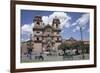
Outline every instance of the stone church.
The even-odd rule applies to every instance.
[[[56,17],[53,19],[52,24],[44,24],[42,20],[42,17],[40,16],[36,16],[33,20],[34,25],[33,30],[32,36],[31,36],[29,41],[27,41],[27,48],[29,44],[29,47],[32,47],[34,52],[43,52],[47,51],[56,50],[58,49],[58,45],[60,45],[62,41],[62,39],[60,35],[61,29],[59,28],[60,22],[60,20]]]

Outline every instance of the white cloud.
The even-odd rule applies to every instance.
[[[66,20],[60,24],[60,28],[66,27],[64,28],[69,28],[71,24],[70,23],[70,22]]]
[[[80,27],[82,24],[82,26],[87,24],[89,20],[89,14],[86,14],[82,15],[82,17],[78,20]]]
[[[26,24],[21,27],[22,32],[31,32],[31,28],[30,30],[31,26],[31,25]]]
[[[49,17],[47,16],[43,16],[42,18],[43,22],[45,25],[49,23]]]
[[[59,17],[61,19],[66,19],[67,15],[65,12],[55,12],[49,16],[51,18],[55,18],[55,16]]]
[[[61,30],[60,34],[64,33],[64,30]]]
[[[72,22],[72,26],[78,25],[77,24],[77,22],[73,23]]]
[[[89,16],[90,18],[89,14],[83,14],[82,16],[73,23],[72,22],[72,26],[75,26],[75,29],[73,29],[73,32],[77,31],[75,30],[80,30],[78,29],[79,27],[77,26],[81,26],[83,30],[84,29],[85,29],[87,25],[87,24],[89,21]]]
[[[32,34],[32,28],[34,27],[34,23],[30,24],[24,24],[21,28],[21,39],[22,41],[26,41],[30,39],[30,34]]]
[[[73,32],[75,32],[81,28],[78,26],[76,26],[74,30],[73,28]]]
[[[89,14],[83,14],[79,19],[75,21],[76,22],[71,25],[73,26],[78,25],[83,26],[87,24],[89,20]]]
[[[23,32],[27,32],[32,33],[32,28],[34,27],[34,23],[30,24],[24,24],[21,28],[22,33]]]
[[[50,15],[48,16],[43,16],[42,19],[45,24],[50,24],[51,25],[54,18],[57,17],[60,21],[61,25],[60,23],[60,28],[67,27],[67,29],[70,25],[69,24],[69,20],[71,20],[71,17],[68,16],[67,13],[63,12],[55,12]]]

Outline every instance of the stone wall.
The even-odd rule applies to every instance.
[[[34,50],[32,51],[37,52],[42,52],[42,43],[34,43]]]

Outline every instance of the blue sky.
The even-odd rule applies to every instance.
[[[41,15],[44,22],[46,26],[47,23],[51,24],[53,18],[56,16],[60,19],[61,22],[60,26],[62,30],[60,34],[61,35],[63,39],[67,39],[71,37],[76,38],[74,39],[80,40],[80,36],[79,25],[81,25],[83,29],[83,40],[89,40],[89,27],[90,29],[89,25],[90,21],[89,13],[84,13],[80,12],[82,13],[76,12],[65,12],[57,11],[59,12],[55,11],[45,11],[29,10],[21,10],[21,40],[28,40],[30,35],[31,32],[32,34],[32,29],[34,26],[33,19],[34,17],[39,15],[40,17]]]

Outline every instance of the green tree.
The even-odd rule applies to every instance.
[[[58,49],[63,51],[65,55],[66,51],[66,50],[70,49],[70,45],[65,43],[63,43],[59,45],[58,48]]]
[[[84,45],[85,53],[89,53],[89,44],[86,44]]]

